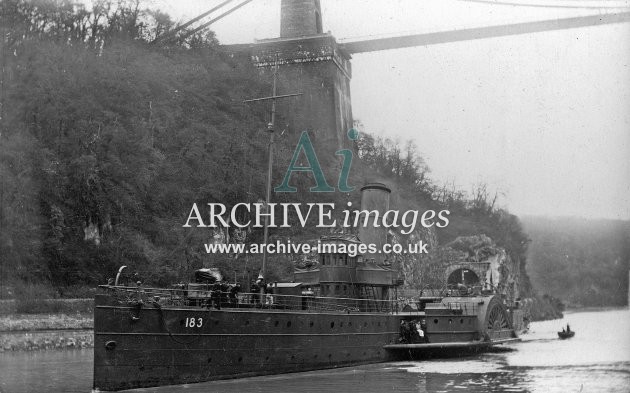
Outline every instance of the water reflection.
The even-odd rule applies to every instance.
[[[457,359],[379,364],[340,369],[193,384],[134,390],[134,392],[183,392],[190,393],[223,392],[272,392],[329,393],[342,391],[350,393],[377,392],[563,392],[630,392],[630,313],[627,309],[594,312],[567,313],[564,320],[549,321],[532,324],[531,332],[523,337],[523,342],[511,345],[513,351],[481,354],[477,356]],[[89,392],[92,384],[92,351],[54,351],[35,353],[0,353],[0,392]],[[568,322],[577,333],[571,340],[558,340],[555,332]]]
[[[181,385],[179,392],[195,393],[210,392],[236,393],[241,392],[251,393],[258,392],[299,392],[308,393],[337,392],[341,391],[351,393],[378,392],[456,392],[460,391],[473,392],[527,392],[524,388],[512,388],[523,382],[509,372],[471,373],[424,373],[408,372],[406,367],[416,367],[403,364],[390,363],[385,367],[381,365],[375,365],[331,371],[322,371],[271,377],[250,378],[246,380],[218,381],[218,382],[188,385]],[[174,390],[171,386],[151,389],[137,389],[132,392],[169,392]]]
[[[93,368],[93,352],[90,348],[80,350],[61,350],[55,351],[0,353],[0,393],[8,393],[53,392],[83,393],[91,391]]]

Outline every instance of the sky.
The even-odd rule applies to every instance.
[[[474,184],[485,183],[500,194],[500,205],[519,215],[572,216],[590,218],[630,219],[630,23],[618,24],[359,54],[353,55],[352,101],[354,118],[361,121],[366,131],[402,141],[413,139],[431,169],[431,177],[438,183],[454,184],[469,191]],[[453,0],[321,0],[323,27],[341,41],[429,32],[629,10],[630,1],[542,0],[506,0],[502,2]],[[222,43],[242,43],[279,36],[280,0],[255,0],[212,26]],[[184,21],[218,4],[220,0],[152,0],[152,6],[171,14],[176,20]],[[540,7],[544,6],[583,6],[579,9]]]

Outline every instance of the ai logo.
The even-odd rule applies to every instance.
[[[293,172],[311,172],[316,182],[316,186],[310,188],[310,192],[334,192],[335,188],[330,186],[327,182],[310,139],[307,131],[303,131],[297,145],[292,158],[281,185],[274,188],[274,192],[297,192],[297,189],[289,184],[290,179]],[[352,151],[348,149],[342,149],[334,153],[343,157],[343,162],[338,181],[337,187],[340,192],[349,192],[354,190],[354,187],[349,186],[347,183],[353,155]],[[308,162],[308,166],[297,166],[297,162],[301,151],[303,151]],[[354,140],[358,139],[359,133],[355,128],[348,130],[347,135],[350,140]]]

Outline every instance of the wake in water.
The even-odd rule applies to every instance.
[[[532,323],[529,334],[523,336],[523,342],[497,347],[497,351],[464,358],[376,364],[365,366],[195,384],[136,390],[135,392],[194,393],[220,392],[225,393],[270,392],[330,393],[403,392],[415,393],[434,392],[545,392],[556,393],[579,392],[630,393],[630,313],[627,309],[573,313],[567,313],[564,319]],[[0,353],[0,392],[89,392],[91,387],[92,351],[49,351],[37,353]],[[570,340],[557,340],[557,331],[568,322],[578,333]]]

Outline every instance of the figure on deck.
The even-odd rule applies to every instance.
[[[399,341],[402,343],[408,343],[410,338],[411,333],[408,325],[406,321],[405,320],[401,320],[400,327],[400,336]]]

